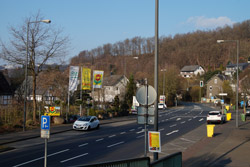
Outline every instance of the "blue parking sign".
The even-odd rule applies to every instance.
[[[41,129],[44,130],[49,130],[50,128],[50,116],[42,116],[41,119]]]

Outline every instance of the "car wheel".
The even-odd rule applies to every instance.
[[[91,128],[90,127],[90,124],[87,129],[88,132]]]
[[[100,127],[99,123],[96,128],[97,129],[101,128]]]

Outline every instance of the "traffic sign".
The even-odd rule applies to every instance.
[[[154,88],[150,85],[146,86],[143,86],[137,89],[136,94],[136,98],[139,103],[139,104],[144,105],[150,105],[154,103],[156,99],[156,92]]]
[[[50,128],[50,116],[42,116],[41,119],[41,129],[44,130],[49,130]]]

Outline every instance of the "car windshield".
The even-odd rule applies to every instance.
[[[92,118],[89,116],[87,117],[82,117],[77,120],[79,121],[88,121]]]
[[[212,112],[214,113],[209,113],[209,115],[219,115],[219,113],[216,113]]]

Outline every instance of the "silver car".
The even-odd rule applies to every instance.
[[[84,116],[82,117],[81,117],[75,121],[73,125],[73,129],[78,130],[88,130],[96,128],[97,130],[100,126],[100,123],[97,117],[95,116]]]

